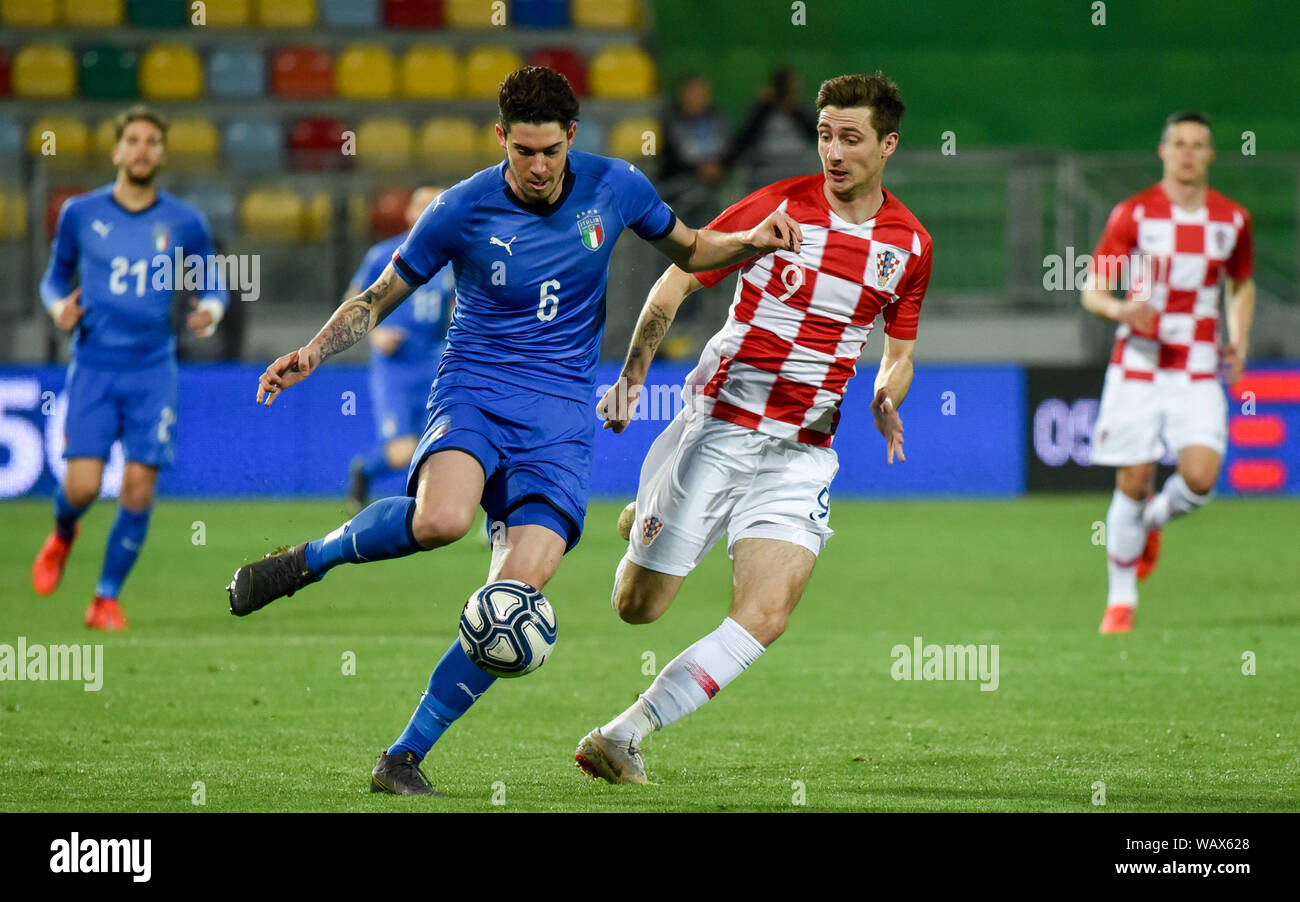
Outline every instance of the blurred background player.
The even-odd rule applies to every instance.
[[[457,305],[430,405],[430,417],[409,469],[406,496],[379,500],[324,537],[278,551],[237,571],[228,588],[230,611],[241,617],[322,578],[336,565],[387,560],[451,544],[469,532],[479,505],[496,525],[488,580],[517,579],[541,590],[581,536],[589,490],[595,429],[590,406],[603,324],[610,255],[622,230],[630,229],[687,271],[725,267],[767,250],[794,245],[793,223],[778,211],[744,232],[695,231],[679,221],[642,173],[626,161],[570,150],[577,130],[579,103],[566,78],[546,67],[525,67],[508,74],[499,86],[497,141],[506,158],[444,192],[422,215],[374,284],[342,305],[308,344],[275,360],[260,377],[257,400],[269,406],[281,392],[308,377],[322,362],[356,343],[414,290],[455,261]],[[439,661],[406,730],[379,759],[371,775],[371,791],[409,795],[435,792],[418,766],[439,738],[496,680],[470,661],[456,638]]]
[[[668,609],[684,581],[726,530],[735,572],[730,614],[717,629],[674,658],[630,709],[582,739],[574,757],[585,773],[612,782],[647,783],[640,747],[643,738],[696,710],[757,660],[783,632],[829,536],[829,490],[839,465],[831,446],[845,390],[878,314],[883,315],[886,340],[871,407],[877,428],[887,441],[887,460],[902,459],[902,423],[896,410],[911,386],[917,321],[931,271],[932,239],[912,213],[881,185],[885,164],[896,150],[903,107],[896,85],[879,75],[830,78],[819,88],[817,129],[823,173],[783,180],[759,190],[716,217],[709,229],[745,228],[782,209],[799,224],[801,247],[775,250],[744,265],[725,326],[711,340],[686,383],[687,404],[651,447],[642,468],[629,549],[617,568],[612,603],[621,618],[632,624],[652,623]],[[620,433],[633,416],[621,399],[638,397],[655,353],[683,300],[699,288],[716,284],[736,269],[737,265],[693,276],[671,267],[657,282],[645,304],[622,374],[628,386],[614,386],[600,403],[609,427]]]
[[[1208,187],[1208,169],[1215,156],[1210,123],[1200,112],[1177,112],[1167,118],[1157,152],[1164,166],[1161,181],[1114,207],[1093,259],[1093,284],[1081,294],[1085,309],[1119,323],[1092,441],[1092,464],[1117,467],[1116,485],[1106,522],[1109,587],[1101,634],[1130,632],[1138,599],[1137,584],[1156,564],[1162,528],[1171,520],[1196,510],[1211,499],[1227,442],[1227,406],[1220,379],[1235,385],[1245,367],[1255,299],[1251,221],[1247,209]],[[1177,455],[1177,469],[1153,498],[1156,464],[1167,450]],[[1218,325],[1221,281],[1226,280],[1228,344],[1220,357]],[[1117,267],[1126,267],[1133,282],[1124,301],[1109,294]]]
[[[454,275],[450,263],[417,290],[370,333],[369,383],[375,416],[377,441],[370,453],[351,462],[349,500],[357,512],[368,504],[370,483],[387,474],[406,470],[425,425],[430,388],[436,376],[454,300]],[[405,237],[405,232],[380,241],[369,249],[343,300],[357,296],[378,279]],[[434,186],[421,186],[413,191],[405,213],[408,228],[414,225],[421,214],[445,189]]]
[[[181,273],[172,273],[173,254],[198,255],[204,262],[204,283],[186,325],[197,335],[208,337],[224,314],[227,299],[212,270],[212,242],[207,222],[199,211],[156,187],[156,178],[164,163],[167,123],[159,114],[137,105],[118,116],[112,158],[118,174],[113,184],[67,200],[60,212],[48,267],[40,286],[41,298],[57,326],[74,334],[66,383],[66,476],[54,499],[55,527],[37,555],[32,571],[33,587],[39,595],[51,595],[58,585],[81,518],[99,493],[105,464],[114,441],[122,439],[126,458],[118,515],[109,534],[102,571],[84,622],[93,629],[120,630],[128,627],[118,596],[146,538],[159,468],[172,464],[177,418],[177,381],[176,341],[171,319],[173,292]],[[161,254],[165,272],[154,261]]]

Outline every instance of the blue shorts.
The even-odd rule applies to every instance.
[[[174,360],[140,370],[117,371],[83,366],[74,361],[69,367],[65,389],[68,401],[65,429],[64,459],[84,457],[107,460],[113,443],[120,438],[123,443],[126,460],[160,468],[170,467],[174,459],[178,390],[178,367]]]
[[[388,366],[382,367],[371,364],[369,375],[369,384],[374,410],[376,433],[381,444],[406,436],[419,436],[424,430],[428,414],[428,403],[433,375],[420,372],[413,373]]]
[[[420,466],[429,454],[455,449],[470,454],[480,463],[487,478],[481,504],[490,521],[504,521],[510,526],[533,524],[544,525],[566,538],[568,552],[578,543],[584,523],[589,492],[596,421],[587,404],[510,386],[480,387],[434,386],[427,425],[408,470],[407,495],[416,495]]]

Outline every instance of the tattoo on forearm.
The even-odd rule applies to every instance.
[[[643,312],[627,358],[627,366],[644,361],[648,365],[649,360],[653,358],[659,346],[663,340],[674,317],[651,301]]]
[[[377,321],[374,312],[376,302],[386,294],[391,280],[382,276],[376,283],[356,297],[344,302],[321,331],[320,337],[322,361],[349,348],[366,335]]]

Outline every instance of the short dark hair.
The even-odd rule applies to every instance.
[[[1213,128],[1208,116],[1198,111],[1182,110],[1170,114],[1166,119],[1161,131],[1161,143],[1165,140],[1171,127],[1176,124],[1184,122],[1191,122],[1203,125],[1213,134]]]
[[[146,120],[158,128],[162,134],[164,145],[166,140],[169,123],[165,116],[142,104],[136,104],[122,112],[114,119],[115,131],[115,142],[120,141],[127,126],[133,122]]]
[[[501,82],[498,96],[499,122],[507,133],[513,124],[521,122],[538,125],[557,121],[565,130],[578,119],[579,105],[576,95],[565,76],[547,67],[528,66],[513,71]]]
[[[844,75],[823,81],[818,92],[816,106],[819,113],[827,105],[841,108],[868,107],[872,112],[871,120],[879,139],[897,131],[905,108],[896,84],[879,71],[871,75]]]

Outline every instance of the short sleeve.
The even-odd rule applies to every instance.
[[[916,340],[918,327],[920,308],[931,277],[932,255],[932,243],[927,241],[914,266],[908,274],[907,279],[895,302],[885,307],[882,312],[885,333],[890,337],[902,340]]]
[[[1127,259],[1137,246],[1137,229],[1131,202],[1125,201],[1115,207],[1109,217],[1093,256],[1090,270],[1098,286],[1115,285],[1119,268],[1128,265]],[[1121,258],[1125,259],[1123,263],[1118,262]]]
[[[447,264],[456,251],[460,231],[464,221],[460,208],[464,206],[463,193],[453,188],[445,192],[426,208],[393,256],[392,261],[400,277],[414,288],[423,285]]]
[[[778,208],[785,198],[784,194],[775,192],[766,187],[751,194],[729,207],[711,221],[705,228],[722,232],[732,232],[750,229],[759,224]],[[694,273],[695,277],[706,287],[712,287],[750,261],[743,260],[724,268],[703,272]]]
[[[664,202],[646,176],[629,162],[625,170],[613,181],[623,222],[639,237],[647,241],[656,241],[667,236],[676,224],[676,216],[668,205]],[[621,161],[615,161],[613,168],[617,172],[623,165]]]
[[[1239,281],[1250,278],[1253,273],[1253,230],[1252,221],[1248,213],[1243,212],[1244,221],[1238,232],[1237,241],[1232,254],[1227,261],[1225,270],[1232,279]]]

